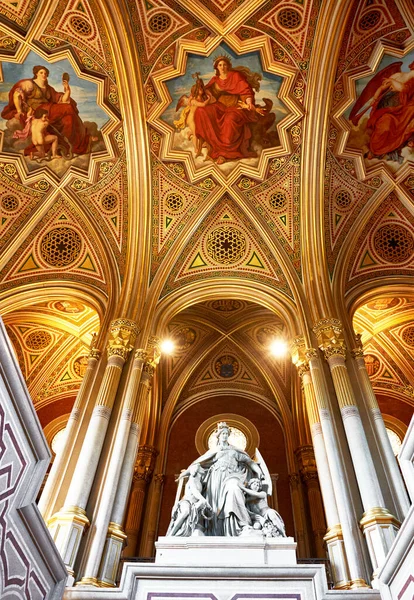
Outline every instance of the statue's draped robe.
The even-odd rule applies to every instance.
[[[204,467],[209,466],[209,470],[205,480],[205,496],[213,510],[213,517],[211,521],[206,521],[206,535],[217,535],[236,536],[240,534],[245,526],[251,525],[251,519],[246,506],[244,493],[239,486],[239,482],[243,485],[250,476],[248,464],[251,460],[247,454],[230,445],[223,448],[218,448],[214,456],[210,459],[200,461]]]

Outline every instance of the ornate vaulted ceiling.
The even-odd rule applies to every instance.
[[[289,0],[121,0],[0,0],[0,51],[2,58],[0,188],[1,219],[0,262],[0,308],[37,409],[67,398],[67,413],[82,378],[82,361],[93,338],[98,345],[111,320],[123,315],[139,321],[144,333],[169,334],[179,340],[178,352],[165,368],[162,381],[164,404],[172,414],[176,403],[186,403],[199,387],[219,388],[229,384],[252,390],[264,399],[275,397],[284,419],[289,415],[290,371],[288,362],[275,366],[266,355],[263,341],[272,331],[290,339],[309,330],[320,317],[337,316],[346,322],[356,310],[354,324],[372,358],[370,370],[376,391],[413,405],[412,339],[413,305],[409,291],[414,265],[413,79],[405,96],[389,108],[369,105],[387,76],[407,84],[414,55],[414,17],[410,0]],[[229,129],[218,124],[219,113],[214,105],[191,107],[190,89],[201,79],[206,86],[214,75],[213,62],[218,55],[224,55],[244,86],[248,80],[262,114],[236,104]],[[46,102],[61,109],[65,85],[69,85],[72,101],[67,130],[49,109],[49,135],[59,138],[56,158],[50,141],[35,145],[33,134],[42,117],[32,117],[32,139],[24,134],[32,99],[25,86],[35,65],[47,67],[51,95]],[[16,115],[17,95],[27,104],[21,115]],[[385,299],[393,301],[379,310],[373,305]]]

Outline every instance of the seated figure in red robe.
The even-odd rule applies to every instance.
[[[1,113],[2,118],[8,120],[14,118],[20,119],[22,125],[27,127],[26,137],[30,137],[30,124],[27,117],[39,108],[47,111],[51,132],[58,135],[62,141],[62,145],[68,147],[71,154],[84,154],[90,151],[90,143],[97,138],[91,138],[79,115],[76,103],[70,96],[69,76],[62,79],[64,92],[57,92],[48,82],[49,69],[42,66],[34,66],[33,71],[34,77],[30,79],[23,79],[16,83],[9,92],[9,100],[8,104]],[[25,154],[30,154],[34,149],[33,145],[25,149]],[[18,137],[23,138],[23,134]]]
[[[213,61],[216,74],[205,87],[209,100],[206,106],[199,106],[194,112],[194,127],[196,137],[207,146],[208,156],[218,164],[222,164],[228,160],[232,160],[257,156],[255,152],[249,149],[250,140],[252,135],[250,125],[257,121],[259,115],[265,114],[264,109],[255,106],[253,89],[246,76],[247,68],[233,69],[229,58],[225,56],[220,56]]]

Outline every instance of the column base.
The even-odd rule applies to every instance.
[[[349,589],[350,585],[350,579],[348,566],[344,543],[342,533],[341,525],[337,524],[328,529],[323,539],[326,543],[332,571],[332,575],[334,580],[334,589]]]
[[[110,521],[109,525],[103,553],[100,565],[98,576],[99,585],[102,587],[116,587],[116,578],[122,550],[125,544],[127,537],[120,525]]]
[[[360,522],[360,526],[366,539],[371,560],[374,570],[372,576],[373,580],[376,580],[377,576],[396,537],[401,523],[387,509],[380,507],[373,507],[364,513]]]
[[[89,586],[96,587],[100,587],[97,578],[93,577],[83,577],[81,580],[75,583],[75,586],[86,586],[91,587]]]
[[[349,589],[364,588],[370,588],[370,586],[366,583],[364,579],[354,579],[356,580],[351,580],[350,583]]]
[[[64,508],[53,516],[46,522],[49,530],[68,571],[70,577],[74,577],[74,564],[84,531],[89,527],[89,522],[85,510],[77,506],[69,506]]]

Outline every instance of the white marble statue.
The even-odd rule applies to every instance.
[[[179,480],[189,475],[183,499],[178,501],[173,508],[173,513],[167,536],[189,536],[193,535],[224,536],[254,535],[259,533],[270,537],[285,536],[284,526],[280,515],[268,507],[266,497],[271,491],[271,483],[267,468],[262,459],[258,462],[253,461],[246,452],[238,449],[227,442],[231,430],[226,423],[220,422],[217,427],[218,446],[214,449],[209,450],[190,465],[189,469],[181,474]],[[262,487],[262,481],[268,479]],[[259,484],[249,484],[255,481]]]

